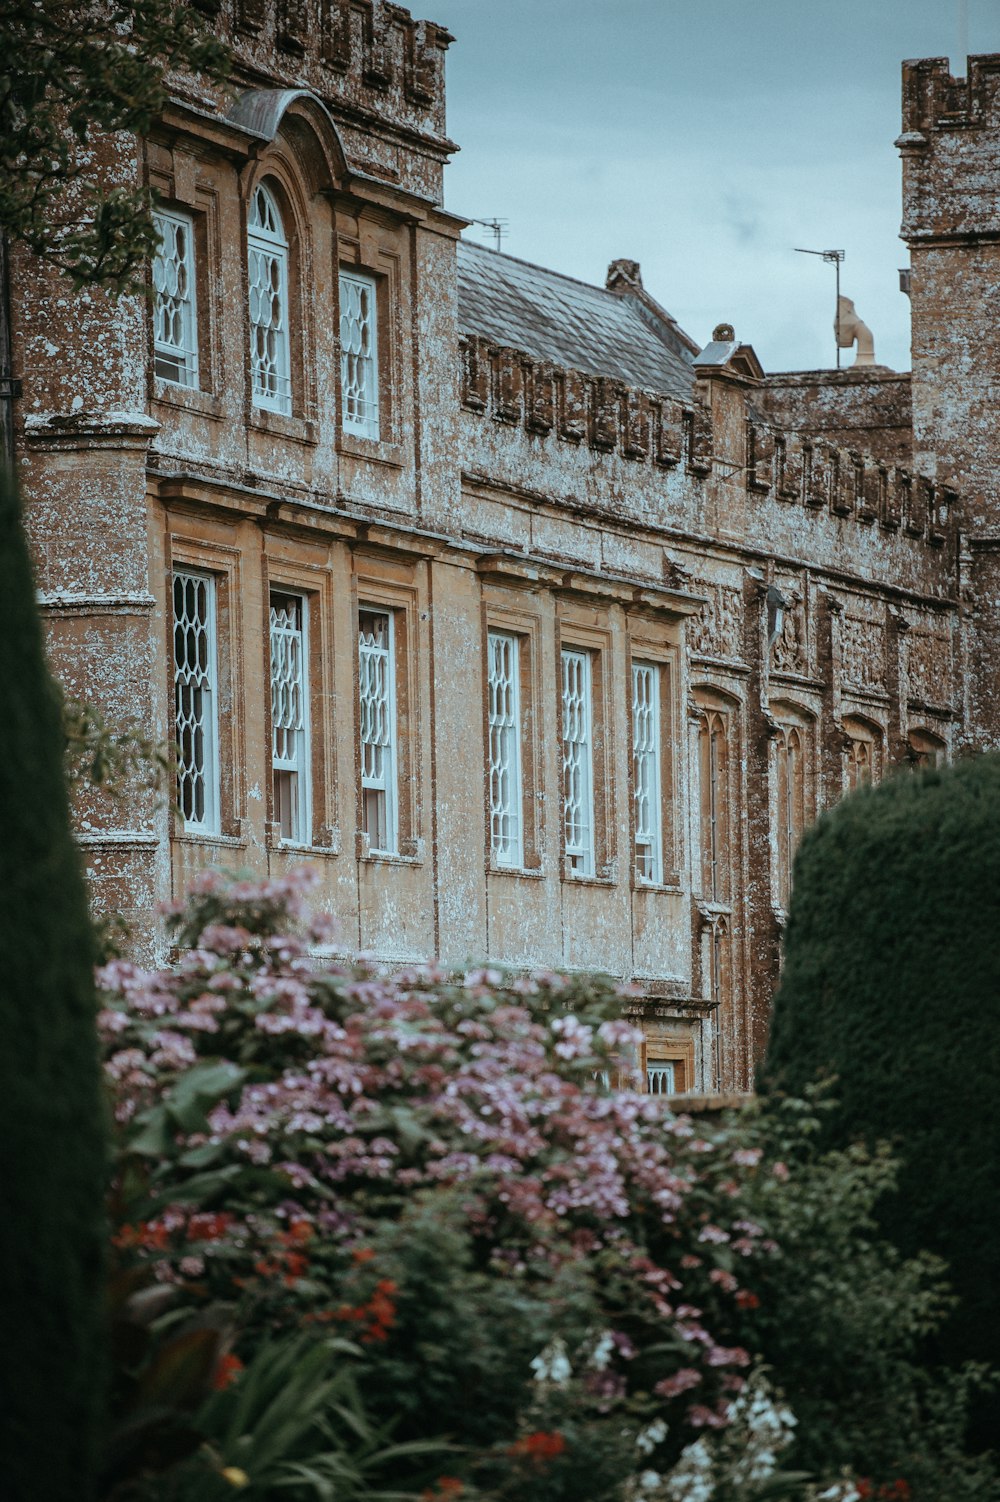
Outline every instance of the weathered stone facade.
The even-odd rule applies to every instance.
[[[344,942],[393,961],[424,957],[607,970],[634,983],[653,1089],[747,1089],[765,1036],[797,835],[847,788],[890,768],[997,743],[1000,703],[994,642],[1000,612],[993,343],[982,335],[999,283],[996,179],[1000,59],[973,59],[969,86],[954,83],[939,62],[906,65],[905,232],[913,248],[914,371],[910,379],[877,369],[768,377],[725,325],[703,352],[647,294],[635,264],[616,261],[602,290],[457,242],[463,222],[443,210],[445,32],[379,0],[215,0],[210,9],[237,52],[234,94],[212,98],[181,81],[150,139],[107,147],[107,170],[153,183],[183,236],[193,290],[179,295],[193,342],[175,344],[182,379],[163,375],[164,339],[144,300],[75,296],[25,255],[14,258],[12,312],[23,489],[54,665],[73,695],[168,742],[182,719],[183,808],[138,787],[122,801],[89,794],[79,824],[98,906],[133,918],[140,948],[153,944],[151,910],[207,864],[280,872],[306,859],[318,867]]]

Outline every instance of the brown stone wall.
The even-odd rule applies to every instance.
[[[883,464],[907,467],[912,463],[912,421],[909,373],[899,373],[882,368],[857,369],[770,373],[754,393],[753,407],[767,423],[783,430],[867,454]]]

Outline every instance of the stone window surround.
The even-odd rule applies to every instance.
[[[353,708],[355,755],[356,824],[356,852],[359,859],[392,863],[416,863],[422,859],[421,821],[422,795],[420,782],[421,712],[418,636],[421,596],[414,566],[388,564],[372,557],[355,555],[352,595],[354,682]],[[395,746],[396,850],[375,852],[363,830],[360,736],[357,718],[360,692],[358,643],[359,631],[359,611],[367,609],[391,613],[394,643]]]
[[[614,754],[614,726],[618,723],[613,698],[615,674],[613,635],[609,625],[594,625],[595,611],[560,601],[556,616],[557,724],[559,728],[559,845],[563,880],[578,882],[594,882],[610,886],[615,880],[616,784]],[[586,652],[590,659],[591,705],[591,756],[593,812],[593,872],[585,874],[573,868],[565,854],[563,826],[565,799],[562,770],[563,721],[562,712],[562,654],[564,650]]]
[[[172,799],[170,809],[171,835],[176,839],[210,845],[241,845],[244,838],[244,822],[246,765],[245,726],[235,706],[243,704],[243,594],[241,549],[173,532],[168,539],[166,586],[169,607],[164,613],[167,642],[166,662],[173,668],[173,579],[175,571],[188,571],[212,577],[215,587],[216,684],[218,799],[215,831],[186,826]]]
[[[490,630],[515,636],[519,645],[519,702],[521,729],[520,748],[521,816],[521,861],[519,865],[502,864],[492,855],[488,784],[484,791],[486,868],[489,872],[509,876],[539,876],[542,871],[540,818],[542,797],[543,741],[542,708],[544,697],[541,680],[542,662],[542,622],[540,614],[506,594],[486,585],[483,601],[483,706],[484,748],[488,748],[487,663],[487,640]],[[487,754],[484,758],[485,778],[490,774]]]
[[[337,393],[338,417],[338,446],[343,452],[398,467],[404,463],[404,445],[402,441],[400,403],[403,328],[402,305],[402,263],[388,236],[377,234],[375,226],[362,219],[361,237],[337,231],[336,317],[338,364]],[[343,397],[339,369],[340,275],[346,272],[365,276],[374,283],[377,320],[375,340],[379,416],[377,439],[345,428],[343,420]]]
[[[632,887],[646,892],[660,889],[677,890],[681,886],[680,857],[681,852],[680,813],[676,792],[676,760],[678,752],[678,725],[679,649],[669,638],[666,629],[658,629],[650,620],[629,618],[627,638],[628,662],[627,666],[629,746],[633,744],[631,673],[633,664],[654,665],[659,671],[659,818],[661,853],[659,881],[655,882],[639,877],[632,860]],[[633,767],[630,753],[629,766],[629,788],[630,850],[635,851]]]

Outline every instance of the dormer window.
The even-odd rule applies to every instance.
[[[188,389],[195,389],[199,386],[196,292],[192,219],[185,214],[173,211],[158,211],[153,215],[160,242],[153,263],[154,375],[160,379]]]
[[[380,435],[377,330],[377,285],[375,277],[363,272],[342,270],[340,274],[340,311],[342,426],[345,433],[377,441]]]
[[[248,227],[249,304],[251,345],[252,402],[255,406],[288,415],[292,412],[288,315],[288,247],[279,210],[272,194],[263,186],[257,186],[252,198]]]

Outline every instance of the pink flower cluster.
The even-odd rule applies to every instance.
[[[240,1288],[271,1263],[261,1248],[290,1217],[314,1233],[309,1255],[345,1254],[365,1236],[364,1216],[376,1190],[384,1214],[416,1192],[461,1188],[469,1219],[499,1269],[611,1256],[653,1338],[668,1336],[678,1353],[655,1390],[668,1400],[697,1387],[699,1402],[687,1414],[694,1426],[716,1424],[749,1359],[745,1350],[711,1334],[708,1323],[721,1319],[730,1337],[748,1297],[732,1266],[767,1249],[761,1228],[740,1217],[740,1184],[758,1167],[758,1150],[721,1151],[658,1099],[601,1087],[639,1039],[614,1011],[621,998],[608,983],[543,973],[514,977],[489,968],[459,976],[430,965],[386,973],[370,960],[318,958],[315,947],[329,940],[330,924],[307,913],[308,872],[280,880],[229,883],[214,873],[201,878],[188,904],[167,914],[187,947],[174,968],[147,972],[117,961],[102,970],[100,1027],[123,1153],[159,1120],[169,1142],[151,1181],[169,1229],[157,1240],[157,1217],[148,1218],[161,1274],[178,1282],[196,1275],[176,1205],[206,1183],[206,1165],[227,1188],[202,1191],[227,1215],[225,1241],[198,1248],[198,1276],[210,1277],[220,1257]],[[231,1065],[213,1097],[181,1110],[178,1101],[198,1080],[192,1069]],[[274,1203],[240,1202],[240,1168],[266,1171]]]

